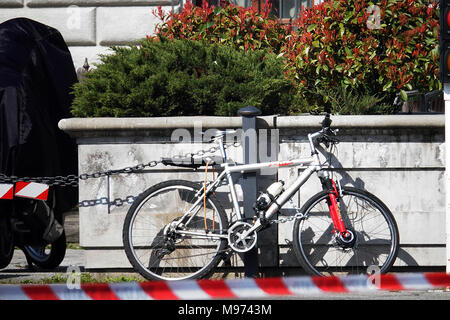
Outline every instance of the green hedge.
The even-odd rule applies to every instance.
[[[94,71],[90,72],[85,80],[75,85],[74,90],[75,97],[72,107],[72,115],[80,117],[136,117],[207,115],[236,116],[237,110],[247,105],[252,105],[261,109],[264,114],[286,114],[296,102],[296,92],[293,82],[285,77],[282,60],[274,54],[261,50],[244,52],[231,47],[186,40],[167,40],[163,38],[154,38],[141,41],[137,46],[113,48],[113,55],[101,55],[101,62]]]

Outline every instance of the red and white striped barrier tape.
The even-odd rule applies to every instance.
[[[0,199],[13,199],[13,195],[17,197],[21,197],[42,200],[47,200],[48,194],[49,186],[45,184],[33,182],[24,182],[20,181],[15,184],[15,189],[13,184],[0,184]]]
[[[76,290],[65,284],[35,285],[0,285],[0,300],[197,300],[253,298],[269,298],[275,296],[301,296],[326,293],[346,293],[365,292],[377,290],[420,290],[450,288],[450,274],[440,273],[425,273],[403,274],[395,274],[381,275],[377,277],[360,275],[341,277],[297,277],[279,278],[211,280],[201,280],[137,282],[102,284],[83,284]]]

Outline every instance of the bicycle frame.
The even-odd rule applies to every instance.
[[[223,162],[220,166],[224,169],[219,175],[208,187],[200,189],[196,195],[197,199],[190,208],[176,224],[177,227],[188,215],[192,214],[185,224],[188,224],[198,211],[193,213],[192,209],[199,205],[203,197],[216,189],[226,177],[229,191],[231,195],[233,208],[239,221],[243,218],[239,205],[234,180],[233,182],[232,173],[243,173],[257,171],[264,168],[285,167],[292,167],[296,166],[304,170],[300,176],[286,189],[280,195],[269,207],[264,214],[264,219],[270,219],[311,176],[314,172],[322,172],[321,177],[328,178],[328,172],[323,170],[323,165],[320,160],[319,154],[316,149],[314,139],[319,136],[321,131],[307,135],[311,149],[311,157],[307,157],[291,160],[238,165],[227,163],[227,158],[223,142],[223,133],[213,140],[219,144]],[[226,238],[226,235],[221,235],[184,231],[179,233],[216,238]],[[263,226],[259,218],[250,229],[241,236],[245,238],[251,233],[260,230]],[[332,212],[333,217],[337,214]],[[339,231],[346,231],[339,228]]]

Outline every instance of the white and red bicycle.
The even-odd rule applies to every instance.
[[[259,231],[275,222],[276,213],[288,202],[293,203],[292,198],[312,175],[316,172],[324,189],[312,197],[299,209],[294,206],[296,213],[289,220],[294,220],[293,235],[293,248],[301,266],[310,274],[319,275],[366,273],[370,266],[376,266],[381,273],[385,273],[392,267],[397,255],[399,244],[399,234],[395,219],[386,205],[372,194],[364,190],[346,186],[342,187],[336,185],[326,164],[320,158],[317,146],[321,143],[329,147],[338,143],[336,136],[337,130],[330,129],[331,121],[327,114],[319,131],[308,135],[311,157],[282,161],[239,165],[228,162],[224,146],[225,131],[218,132],[214,138],[221,152],[222,164],[215,165],[223,169],[212,182],[202,184],[183,180],[171,180],[154,185],[139,195],[129,210],[124,222],[123,237],[125,251],[132,266],[147,279],[167,280],[195,279],[209,276],[228,252],[247,252],[256,246]],[[254,206],[255,214],[254,219],[245,219],[240,209],[232,173],[243,173],[280,165],[284,167],[296,166],[304,170],[291,185],[285,187],[281,181],[273,183],[257,200]],[[227,184],[233,211],[229,218],[215,195],[216,188]],[[165,160],[166,165],[180,165],[175,161]],[[199,167],[198,163],[191,167]]]

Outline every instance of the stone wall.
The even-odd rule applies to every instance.
[[[341,140],[336,158],[332,159],[335,177],[341,184],[360,187],[378,196],[391,209],[399,225],[401,247],[396,263],[397,267],[444,267],[446,263],[444,129],[444,115],[397,115],[393,116],[333,116],[333,126],[340,129],[339,136]],[[170,139],[175,130],[181,128],[193,134],[193,129],[226,128],[241,128],[240,117],[175,117],[171,118],[99,119],[68,119],[60,121],[60,128],[77,137],[79,148],[79,173],[91,173],[132,166],[169,156],[210,148],[208,143],[177,143]],[[122,225],[129,205],[107,207],[102,204],[80,208],[80,244],[86,251],[86,268],[125,268],[129,266],[122,247]],[[262,130],[276,130],[278,152],[271,156],[280,160],[309,155],[306,133],[318,130],[321,117],[309,116],[293,117],[264,117],[257,119]],[[110,200],[135,196],[156,183],[170,179],[204,180],[204,172],[159,165],[140,174],[123,174],[111,177],[109,185]],[[289,244],[292,239],[292,222],[270,228],[260,242],[260,261],[262,266],[297,270],[298,264]],[[108,192],[107,177],[80,181],[80,201],[105,198]],[[285,168],[259,178],[259,189],[274,179],[282,179],[290,184],[300,172],[293,168]],[[313,175],[294,200],[300,207],[310,196],[320,190],[318,179]],[[242,148],[231,147],[228,156],[238,162],[242,161]],[[219,189],[219,196],[228,211],[226,194]],[[238,257],[234,262],[234,266],[243,266]],[[242,201],[242,192],[238,187],[238,195]],[[289,210],[288,203],[283,210]]]
[[[109,47],[115,45],[123,45],[152,34],[158,20],[151,12],[161,5],[165,11],[172,9],[172,0],[166,0],[1,0],[0,5],[0,23],[13,18],[24,17],[32,19],[55,28],[60,31],[69,47],[76,68],[81,67],[86,56],[91,64],[99,61],[98,54],[110,52]],[[178,0],[174,0],[174,5],[178,5]]]

